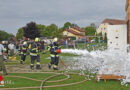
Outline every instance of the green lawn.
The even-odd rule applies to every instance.
[[[40,53],[40,63],[43,64],[48,64],[50,61],[50,56],[49,52],[45,52],[47,53],[45,54]],[[16,59],[18,59],[13,61],[7,62],[4,63],[7,65],[12,65],[15,64],[13,65],[19,64],[20,60],[21,57],[18,55],[16,55]],[[62,53],[59,55],[63,57],[64,56],[78,56],[74,54]],[[26,60],[24,64],[30,64],[31,60],[30,61],[30,57],[31,56],[27,55]]]
[[[81,84],[78,84],[70,86],[51,88],[44,88],[44,90],[130,90],[130,85],[126,86],[128,87],[120,85],[120,82],[119,81],[111,80],[110,80],[105,83],[104,81],[96,82],[94,81],[94,77],[93,79],[92,77],[90,81],[87,81]],[[17,78],[11,77],[4,77],[4,81],[8,81],[6,80],[13,82],[10,84],[5,84],[5,87],[3,88],[12,88],[21,87],[40,86],[41,82],[39,81],[34,81],[26,79]],[[45,86],[58,85],[63,84],[67,84],[76,82],[84,80],[84,76],[78,75],[70,75],[71,78],[67,80],[59,82],[47,82],[46,81]],[[50,73],[42,74],[38,73],[28,74],[27,73],[23,74],[13,73],[14,74],[9,74],[9,76],[22,76],[36,79],[41,80],[43,80],[48,77],[53,75],[55,75]],[[58,80],[66,78],[66,76],[62,76],[64,75],[53,78],[48,81],[51,81]],[[23,89],[26,90],[40,90],[38,89]]]
[[[92,77],[90,81],[87,81],[83,83],[70,86],[50,88],[44,88],[44,90],[130,90],[130,85],[129,83],[127,87],[124,85],[123,87],[120,83],[120,81],[113,80],[109,80],[105,83],[102,79],[100,82],[95,82],[94,79],[96,77]],[[7,83],[4,88],[10,88],[23,87],[38,86],[40,87],[41,82],[39,81],[35,81],[22,78],[8,77],[4,77],[4,81],[11,81],[11,83]],[[16,73],[9,73],[9,76],[22,76],[35,79],[40,80],[44,80],[46,78],[50,76],[51,76],[56,74],[50,73],[20,73],[22,74]],[[85,77],[80,75],[71,75],[71,78],[67,80],[59,82],[46,82],[45,85],[46,86],[56,85],[67,84],[81,81],[85,79]],[[50,62],[50,58],[49,58],[50,56],[48,51],[46,54],[39,53],[42,55],[40,55],[41,60],[41,64],[48,64]],[[4,63],[7,65],[14,65],[18,64],[19,65],[20,58],[17,54],[17,60],[15,61],[8,62]],[[58,76],[49,80],[50,81],[52,81],[64,79],[67,77],[63,75],[60,76]],[[69,56],[67,57],[75,56],[75,57],[78,55],[63,53],[65,54],[61,53],[63,54],[59,54],[64,58],[64,56]],[[100,48],[104,46],[105,48],[106,44],[96,44],[96,47],[96,48]],[[29,65],[30,63],[30,56],[27,56],[27,58],[25,64]],[[93,45],[95,45],[95,44],[90,44],[89,43],[89,47],[93,47]],[[23,89],[26,90],[40,90],[38,89]],[[70,71],[72,72],[79,73],[79,71]],[[60,73],[65,71],[58,71],[56,71]],[[3,87],[0,87],[0,90],[2,90],[1,88]],[[88,72],[87,74],[89,74]],[[95,76],[94,74],[93,76]]]

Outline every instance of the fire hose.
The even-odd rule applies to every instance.
[[[30,80],[35,81],[41,82],[41,85],[40,86],[30,87],[25,87],[11,88],[1,88],[0,90],[14,90],[27,89],[34,89],[38,88],[36,89],[40,88],[40,90],[43,90],[43,88],[59,87],[70,86],[78,84],[80,84],[89,80],[89,75],[81,75],[86,77],[84,80],[77,82],[66,84],[55,85],[47,86],[43,85],[47,82],[60,82],[66,80],[70,78],[70,75],[76,75],[77,74],[78,76],[78,73],[70,73],[66,74],[62,73],[48,72],[35,72],[38,73],[52,73],[57,75],[53,75],[48,77],[43,80],[39,80],[31,78],[20,76],[7,76],[5,77],[10,77],[21,78]],[[67,78],[59,80],[53,81],[48,81],[48,80],[58,76],[63,76],[61,75],[67,76]],[[27,73],[25,72],[18,72],[21,73]],[[27,72],[30,73],[36,73],[34,72]],[[11,73],[13,73],[12,71]]]

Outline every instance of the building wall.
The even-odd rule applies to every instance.
[[[128,21],[127,24],[127,43],[130,44],[130,21]]]
[[[130,44],[130,0],[127,0],[126,3],[126,15],[127,27],[127,43]]]
[[[107,33],[107,29],[109,24],[107,23],[102,23],[99,27],[97,31],[97,33],[101,33],[102,31],[102,35],[103,34]]]
[[[127,48],[127,25],[109,25],[108,28],[107,39],[108,37],[108,41],[107,45],[108,43],[108,48],[111,50],[118,50],[123,51],[127,51],[126,46]]]

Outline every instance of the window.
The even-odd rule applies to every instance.
[[[120,37],[115,37],[117,39]]]

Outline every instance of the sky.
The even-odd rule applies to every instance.
[[[85,27],[91,24],[91,23],[95,23],[98,27],[103,20],[107,18],[118,19],[122,19],[124,20],[126,16],[125,9],[126,0],[0,0],[0,30],[3,30],[10,33],[16,34],[18,29],[21,27],[25,26],[28,23],[32,21],[37,22],[35,23],[40,24],[49,25],[53,23],[57,25],[59,27],[61,27],[65,24],[63,23],[70,21],[68,22],[74,23],[80,26],[81,27]]]

